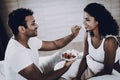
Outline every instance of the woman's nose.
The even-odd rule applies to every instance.
[[[39,26],[36,22],[36,28],[40,27]]]

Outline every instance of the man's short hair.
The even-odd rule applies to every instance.
[[[16,36],[18,33],[18,28],[20,25],[25,27],[26,28],[27,28],[26,21],[25,20],[26,16],[33,15],[33,11],[29,9],[23,8],[18,8],[20,9],[13,10],[9,15],[8,24],[10,28],[11,28],[14,35]]]

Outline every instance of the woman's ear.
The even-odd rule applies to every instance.
[[[97,26],[98,25],[98,21],[96,21]]]
[[[18,29],[19,32],[24,33],[25,32],[25,28],[23,26],[19,26]]]

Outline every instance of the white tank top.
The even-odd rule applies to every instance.
[[[89,34],[88,37],[88,42],[89,46],[88,46],[89,48],[88,52],[89,50],[89,54],[86,56],[87,62],[88,67],[94,72],[94,74],[98,73],[100,71],[104,68],[104,63],[103,65],[105,55],[104,46],[105,39],[109,37],[114,37],[116,40],[116,37],[111,35],[107,36],[104,38],[103,38],[102,42],[98,48],[94,48],[94,46],[92,44],[91,38]]]
[[[103,63],[104,59],[105,52],[104,49],[104,43],[105,39],[104,37],[101,44],[98,48],[94,48],[94,46],[92,44],[91,38],[89,34],[88,39],[89,48],[88,52],[89,50],[89,55],[96,61]]]

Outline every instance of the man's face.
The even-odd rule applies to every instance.
[[[26,30],[26,34],[28,37],[32,37],[37,36],[37,30],[38,26],[35,22],[35,21],[34,17],[30,15],[31,16],[26,16],[25,20],[26,22],[27,27]]]

